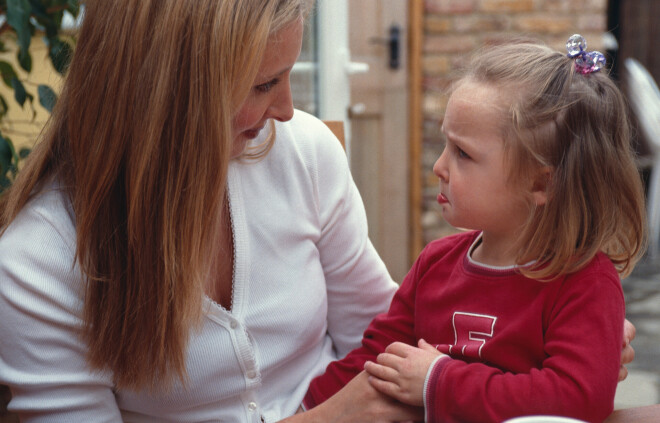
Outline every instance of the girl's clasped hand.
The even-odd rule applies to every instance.
[[[424,406],[423,390],[424,382],[427,376],[428,370],[433,362],[444,357],[450,358],[439,352],[436,348],[420,338],[417,348],[400,342],[396,342],[389,345],[384,352],[378,355],[376,363],[370,361],[366,362],[364,368],[371,376],[368,381],[379,391],[404,403],[417,406]]]

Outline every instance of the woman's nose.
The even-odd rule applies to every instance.
[[[291,89],[288,79],[284,85],[283,83],[281,88],[270,107],[269,111],[272,118],[284,122],[292,119],[294,111]]]

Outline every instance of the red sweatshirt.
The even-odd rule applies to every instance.
[[[427,422],[499,422],[516,416],[541,414],[569,416],[592,422],[602,422],[612,411],[620,362],[625,304],[618,274],[606,255],[598,254],[585,269],[549,282],[541,282],[524,277],[512,269],[495,269],[481,266],[468,259],[468,251],[480,233],[468,232],[434,241],[425,248],[397,292],[388,312],[375,318],[364,334],[362,345],[342,360],[330,364],[325,373],[313,380],[304,401],[306,407],[311,408],[327,399],[361,371],[366,360],[373,361],[392,342],[398,341],[413,345],[422,338],[453,358],[436,361],[427,378],[424,398]]]

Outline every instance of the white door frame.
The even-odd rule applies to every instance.
[[[294,72],[312,71],[316,70],[318,77],[317,86],[318,98],[318,118],[325,120],[336,120],[344,122],[346,150],[350,160],[350,123],[348,110],[351,104],[350,97],[350,75],[367,72],[369,68],[368,64],[351,62],[348,41],[348,0],[317,0],[315,13],[317,13],[317,45],[318,63],[298,62],[294,68]]]

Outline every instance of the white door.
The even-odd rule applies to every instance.
[[[346,141],[352,172],[366,207],[371,239],[395,280],[400,282],[410,267],[409,254],[408,143],[407,70],[407,22],[408,2],[400,0],[317,0],[317,7],[307,29],[304,48],[292,79],[296,107],[304,109],[324,119],[344,121],[346,126]]]
[[[353,61],[368,64],[370,72],[351,76],[351,99],[350,118],[352,134],[351,155],[352,172],[363,197],[367,211],[371,238],[395,280],[401,281],[410,268],[409,243],[410,234],[409,221],[409,174],[408,117],[407,20],[408,2],[400,0],[350,0],[349,5],[349,44]]]

